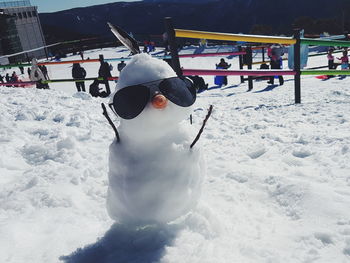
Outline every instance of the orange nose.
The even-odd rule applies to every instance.
[[[151,102],[154,108],[159,109],[164,109],[167,105],[168,100],[167,99],[164,95],[158,94],[153,97]]]

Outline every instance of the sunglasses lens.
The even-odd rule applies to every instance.
[[[159,89],[165,96],[165,97],[178,106],[187,107],[191,106],[195,101],[196,99],[196,91],[191,81],[185,78],[186,79],[174,78],[170,78],[168,79],[164,79],[159,85]]]
[[[132,86],[122,89],[116,93],[113,99],[113,106],[116,112],[121,118],[126,119],[132,119],[138,116],[143,110],[148,102],[150,96],[150,92],[148,88],[144,86],[140,85],[135,85],[137,86]]]

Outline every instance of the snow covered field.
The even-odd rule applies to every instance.
[[[214,111],[200,140],[206,154],[207,172],[199,207],[191,214],[168,225],[146,227],[138,229],[116,224],[108,217],[105,204],[108,182],[108,147],[114,137],[114,133],[103,116],[100,104],[109,99],[95,99],[84,93],[77,93],[73,82],[50,84],[51,90],[44,90],[0,87],[0,262],[22,263],[55,262],[190,262],[244,262],[275,263],[282,262],[332,262],[341,263],[350,262],[350,118],[350,78],[322,81],[312,76],[303,76],[302,81],[302,104],[294,105],[294,83],[292,78],[286,76],[284,86],[267,86],[266,81],[255,82],[253,91],[247,93],[248,83],[240,84],[238,77],[229,77],[229,85],[220,89],[214,88],[213,77],[205,77],[211,89],[199,94],[193,111],[194,125],[198,130],[210,104],[214,104]],[[213,69],[220,58],[181,59],[183,67]],[[105,58],[126,56],[128,52],[124,48],[87,51],[85,57],[96,58],[102,53]],[[71,78],[71,65],[49,67],[50,78]],[[98,65],[94,63],[83,64],[89,78],[97,75]],[[326,57],[312,57],[309,66],[326,65]],[[238,69],[237,59],[229,59],[233,69]],[[113,75],[118,75],[115,62]],[[110,115],[117,124],[118,119]]]

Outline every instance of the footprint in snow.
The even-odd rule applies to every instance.
[[[292,155],[298,158],[305,158],[312,155],[312,153],[310,151],[306,150],[294,150],[292,153]]]
[[[252,159],[256,159],[260,157],[268,151],[264,148],[266,147],[260,147],[262,148],[257,148],[252,151],[248,152],[247,155]]]
[[[318,232],[314,234],[314,237],[319,240],[324,244],[322,245],[326,245],[333,244],[333,242],[330,234],[326,233]]]

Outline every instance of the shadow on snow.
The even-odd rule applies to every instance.
[[[252,92],[255,93],[259,93],[264,92],[271,91],[280,85],[268,85],[265,89],[258,91]]]
[[[106,233],[104,236],[95,243],[78,249],[69,255],[60,257],[60,259],[66,263],[107,263],[114,262],[145,263],[158,262],[164,254],[166,246],[170,246],[176,235],[177,231],[176,226],[166,225],[167,226],[152,225],[140,228],[118,224],[114,224]]]

